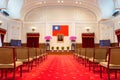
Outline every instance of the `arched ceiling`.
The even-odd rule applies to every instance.
[[[23,20],[25,16],[29,11],[30,11],[36,8],[46,6],[52,6],[50,5],[55,6],[53,5],[58,6],[56,5],[67,6],[65,5],[70,6],[77,6],[78,7],[87,9],[96,15],[98,22],[101,18],[101,12],[98,5],[98,0],[24,0],[24,4],[21,11],[22,17]]]
[[[103,19],[107,19],[113,16],[111,15],[114,13],[115,9],[120,9],[120,3],[119,5],[120,1],[119,3],[120,0],[0,0],[0,10],[3,9],[5,9],[5,12],[7,12],[11,18],[18,19],[24,19],[24,16],[30,11],[34,9],[39,7],[43,7],[47,6],[48,7],[52,5],[52,6],[56,5],[54,6],[73,6],[77,7],[76,6],[80,8],[83,8],[93,13],[94,13],[97,18],[97,20],[100,20],[101,18]]]

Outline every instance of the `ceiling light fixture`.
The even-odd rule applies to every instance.
[[[46,2],[47,1],[42,2],[45,4]]]
[[[82,2],[80,1],[75,1],[76,4],[79,4],[77,3],[82,4]]]
[[[64,1],[63,0],[59,0],[56,2],[60,3],[64,3]]]
[[[60,1],[59,0],[56,2],[60,3]]]
[[[42,4],[42,2],[37,3],[40,4]]]
[[[74,2],[77,4],[78,4],[78,1]]]
[[[64,1],[61,1],[61,3],[64,3]]]
[[[79,4],[82,4],[82,2],[79,2]]]

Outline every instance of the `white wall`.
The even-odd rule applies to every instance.
[[[114,26],[114,31],[118,29],[120,29],[120,15],[118,16],[113,18]],[[117,42],[117,36],[115,34],[115,42]]]
[[[111,43],[114,43],[115,41],[115,37],[114,24],[112,20],[106,20],[108,21],[104,21],[100,23],[99,28],[100,36],[100,40],[108,40],[109,39]]]
[[[2,25],[0,27],[6,30],[6,32],[4,42],[8,42],[9,43],[11,39],[20,39],[21,41],[21,31],[22,25],[21,21],[17,20],[12,20],[12,19],[1,14],[0,15],[0,21],[2,21]]]
[[[33,23],[35,22],[31,23],[33,22],[30,23],[26,23],[28,22],[24,23],[23,27],[24,26],[22,29],[22,42],[24,43],[28,42],[26,41],[27,39],[26,33],[40,33],[39,43],[44,43],[45,42],[44,37],[46,34],[46,29],[45,25],[46,27],[45,23]],[[32,27],[36,27],[36,30],[34,32],[32,31]]]
[[[57,41],[57,37],[52,37],[51,42],[50,41],[51,46],[58,46],[59,44],[60,48],[62,46],[70,46],[71,44],[69,37],[73,35],[77,36],[77,38],[76,42],[78,43],[82,43],[81,36],[82,33],[85,32],[86,32],[86,27],[88,27],[90,28],[90,32],[94,32],[95,34],[95,43],[97,43],[100,41],[98,40],[110,39],[112,43],[117,42],[117,40],[116,36],[114,32],[116,29],[120,29],[120,16],[112,18],[112,19],[99,22],[101,23],[96,22],[97,20],[95,15],[91,12],[85,9],[76,7],[62,6],[48,6],[50,7],[45,7],[37,8],[33,10],[26,14],[24,21],[22,22],[18,20],[12,20],[11,18],[3,16],[4,15],[0,14],[0,19],[3,23],[0,27],[7,30],[7,32],[5,36],[5,42],[10,42],[11,39],[21,39],[22,41],[22,43],[26,43],[26,33],[31,32],[32,32],[32,27],[36,27],[35,33],[36,32],[40,33],[40,38],[39,43],[43,43],[45,42],[44,37],[48,35],[52,36],[52,25],[68,25],[69,27],[69,36],[65,37],[64,39],[65,39],[63,43],[58,43]]]
[[[77,37],[77,42],[80,43],[82,43],[82,35],[81,37],[82,33],[86,33],[86,31],[87,33],[86,28],[89,28],[91,30],[88,32],[93,33],[94,31],[95,35],[95,43],[98,43],[99,39],[99,34],[98,36],[99,32],[98,34],[98,28],[97,23],[90,23],[84,22],[86,23],[76,23],[75,26],[76,27],[75,30],[76,31],[75,34],[78,38]]]
[[[12,39],[21,40],[21,36],[22,22],[21,21],[11,20],[9,20],[8,25],[7,31],[8,37],[8,42]]]
[[[50,6],[46,7],[42,7],[34,9],[27,13],[24,19],[24,23],[23,23],[24,25],[22,31],[23,31],[22,34],[22,40],[25,44],[26,42],[26,33],[28,32],[32,32],[31,29],[33,26],[36,27],[36,32],[39,32],[40,34],[40,41],[38,42],[43,43],[45,42],[44,37],[48,35],[52,36],[51,43],[50,41],[51,46],[58,46],[59,44],[60,48],[62,46],[67,47],[65,46],[70,46],[71,44],[70,39],[69,41],[69,37],[74,35],[78,37],[77,42],[77,43],[81,43],[80,36],[81,33],[84,32],[86,27],[90,27],[90,31],[95,33],[98,34],[97,30],[95,29],[98,29],[97,24],[97,20],[95,14],[94,14],[90,11],[86,9],[77,7],[65,6]],[[60,43],[62,42],[57,42],[57,37],[54,36],[53,38],[52,33],[52,25],[68,25],[69,27],[69,36],[65,36],[64,38],[64,42]],[[98,40],[99,39],[96,39],[96,43]]]
[[[103,21],[101,21],[99,26],[100,34],[100,40],[109,39],[110,39],[111,43],[117,43],[118,41],[117,42],[117,37],[115,33],[115,30],[120,29],[120,14],[119,16],[113,17],[107,20]]]

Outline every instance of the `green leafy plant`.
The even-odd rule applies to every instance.
[[[52,45],[51,49],[54,50],[54,47]]]
[[[64,50],[64,47],[61,47],[62,50]]]
[[[69,46],[68,45],[67,50],[69,50]]]
[[[59,50],[59,47],[56,47],[57,50]]]

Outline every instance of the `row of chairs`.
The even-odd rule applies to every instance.
[[[16,71],[16,70],[20,70],[20,77],[22,77],[22,69],[23,65],[27,65],[28,69],[29,72],[31,68],[32,69],[33,64],[37,65],[41,60],[45,60],[46,56],[47,58],[47,52],[46,54],[45,49],[40,48],[36,48],[20,47],[0,47],[0,63],[1,77],[4,78],[4,71],[5,73],[5,77],[7,77],[7,72],[9,71],[13,71],[13,79],[15,79]],[[21,69],[18,69],[19,68]]]
[[[102,78],[102,72],[104,71],[102,70],[106,68],[108,75],[108,80],[110,80],[110,73],[111,69],[113,71],[115,71],[115,78],[117,78],[117,70],[119,70],[120,68],[120,48],[80,48],[75,50],[77,51],[74,53],[74,57],[78,60],[82,60],[82,61],[86,67],[87,64],[90,64],[88,65],[90,70],[92,66],[94,73],[96,68],[99,64],[100,68],[100,78]]]

